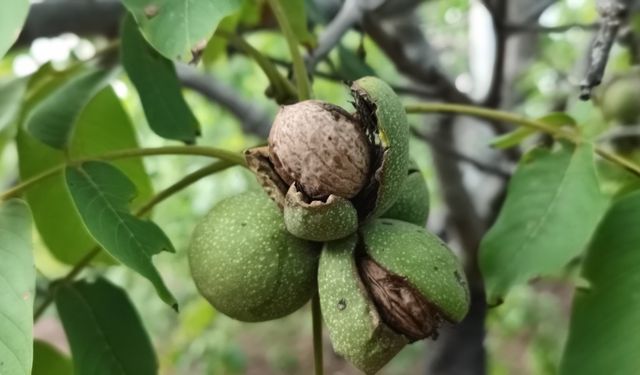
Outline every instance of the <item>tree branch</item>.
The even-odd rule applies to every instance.
[[[344,34],[356,24],[360,22],[365,10],[362,6],[363,0],[345,0],[339,11],[318,38],[317,46],[307,58],[307,66],[308,70],[313,71],[317,63],[326,57],[331,50],[337,45],[342,38]]]
[[[505,29],[509,34],[522,33],[563,33],[569,30],[576,29],[587,31],[593,31],[599,29],[600,23],[572,23],[556,26],[544,26],[536,23],[532,24],[526,24],[508,23],[504,25]]]
[[[503,85],[504,71],[506,51],[507,34],[503,25],[507,20],[508,15],[507,8],[508,0],[497,0],[492,8],[491,13],[492,22],[494,27],[495,42],[496,46],[495,53],[495,59],[492,74],[492,79],[488,94],[483,105],[490,107],[499,107],[501,103],[501,97]]]
[[[442,154],[461,162],[467,163],[482,172],[506,179],[510,178],[511,174],[498,167],[492,166],[494,165],[484,163],[474,158],[464,154],[457,150],[449,144],[440,142],[440,141],[431,135],[419,131],[412,127],[410,129],[412,134],[416,137],[428,143],[433,149]]]
[[[202,73],[193,67],[185,64],[176,64],[176,71],[182,85],[199,93],[228,110],[232,114],[242,123],[243,129],[247,132],[266,138],[268,135],[271,123],[271,119],[267,112],[254,102],[250,102],[242,97],[232,88],[227,86],[219,81],[209,74]]]
[[[41,37],[53,37],[68,32],[83,36],[104,36],[108,38],[115,38],[118,34],[120,20],[125,10],[120,1],[93,1],[59,0],[32,3],[25,25],[17,41],[15,46],[27,46],[35,39]]]
[[[437,149],[433,151],[433,161],[439,177],[439,182],[448,213],[447,222],[447,228],[454,232],[455,236],[460,242],[466,256],[465,263],[472,296],[472,303],[470,312],[460,325],[454,329],[441,331],[441,340],[434,342],[435,350],[431,353],[427,373],[433,375],[482,374],[486,372],[486,356],[484,350],[484,317],[486,313],[486,304],[477,259],[477,250],[485,230],[483,222],[463,182],[463,175],[458,161]],[[453,116],[443,116],[433,133],[433,139],[442,144],[452,144],[454,140]],[[455,360],[450,359],[450,355],[455,352],[456,356]]]
[[[415,17],[402,17],[381,21],[367,14],[363,20],[363,26],[366,32],[393,62],[400,73],[405,75],[427,87],[432,88],[440,95],[447,100],[459,103],[472,103],[471,99],[456,88],[446,75],[437,68],[437,60],[422,32],[420,26]]]
[[[436,91],[425,87],[410,86],[406,86],[389,83],[390,87],[399,95],[406,95],[420,98],[431,99],[435,98],[438,94]],[[335,74],[325,72],[318,70],[314,70],[313,76],[336,82],[344,82],[344,78]],[[270,61],[276,65],[290,70],[292,66],[290,62],[278,58],[266,56]]]
[[[610,51],[619,30],[626,18],[628,7],[628,0],[600,0],[598,3],[598,11],[601,17],[600,26],[593,42],[587,56],[587,69],[585,76],[580,85],[580,98],[587,101],[591,96],[592,89],[600,84],[602,80],[608,59]]]

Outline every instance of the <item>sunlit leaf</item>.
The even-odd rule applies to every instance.
[[[121,52],[123,64],[130,79],[138,91],[145,114],[151,129],[157,134],[165,138],[178,140],[188,143],[194,143],[199,131],[198,122],[182,95],[181,86],[178,80],[173,63],[158,53],[149,45],[141,34],[133,19],[129,16],[125,19],[122,30],[122,41]]]
[[[7,141],[11,138],[15,136],[16,129],[15,127],[18,115],[19,115],[22,103],[22,98],[25,93],[27,84],[27,79],[23,78],[18,78],[0,83],[0,152]]]
[[[565,126],[574,127],[578,125],[575,119],[566,113],[562,112],[553,112],[548,114],[537,119],[537,121],[556,127],[561,127]]]
[[[88,233],[75,209],[67,188],[63,173],[58,173],[32,186],[26,193],[26,198],[34,214],[34,221],[42,239],[55,258],[67,264],[76,264],[96,243]],[[101,153],[112,150],[138,148],[132,123],[112,89],[108,87],[96,95],[80,114],[76,122],[74,134],[68,149],[69,157],[78,158]],[[32,137],[24,131],[19,131],[17,142],[21,180],[26,180],[52,168],[62,165],[67,160],[63,152],[49,147]],[[152,194],[150,182],[141,160],[131,159],[114,162],[136,185],[138,196],[134,202],[134,206],[147,199]],[[42,79],[51,79],[52,74],[43,74]],[[104,254],[100,260],[112,259]],[[30,109],[27,103],[25,110]]]
[[[536,130],[531,128],[521,127],[513,131],[504,134],[490,141],[489,146],[499,149],[504,149],[516,146],[530,136],[536,133]],[[537,121],[556,127],[561,127],[566,126],[573,127],[577,126],[576,120],[564,112],[553,112],[537,119]]]
[[[570,331],[563,358],[560,373],[568,375],[635,374],[640,373],[640,357],[637,352],[640,345],[640,284],[640,233],[637,229],[640,222],[640,192],[635,192],[614,204],[599,226],[586,254],[581,275],[589,282],[589,287],[577,289],[573,304],[570,327]]]
[[[490,301],[499,300],[515,284],[559,270],[570,260],[583,250],[607,206],[607,198],[600,192],[595,171],[592,146],[586,143],[579,146],[564,145],[552,152],[542,148],[536,149],[523,159],[509,185],[507,197],[496,222],[484,238],[480,250],[480,264]]]
[[[489,146],[498,149],[505,149],[519,145],[523,141],[527,138],[535,133],[534,129],[521,127],[515,130],[501,135],[493,139],[489,142]]]
[[[172,60],[178,59],[190,60],[194,53],[205,47],[207,42],[213,34],[222,19],[238,10],[242,4],[242,0],[123,0],[124,5],[133,14],[145,37],[156,50],[166,57]]]
[[[34,345],[34,354],[33,369],[31,375],[73,375],[73,367],[70,359],[48,343],[39,340],[35,340]]]
[[[111,70],[95,69],[90,69],[71,78],[36,105],[29,113],[24,126],[31,135],[37,139],[54,148],[62,149],[68,146],[76,118],[88,102],[93,98],[95,94],[107,84],[111,74]]]
[[[299,43],[305,44],[313,46],[315,42],[313,35],[309,31],[308,26],[308,22],[305,7],[305,0],[289,0],[283,3],[283,8],[292,29]]]
[[[0,13],[0,58],[2,58],[17,39],[28,14],[29,4],[29,0],[12,0],[10,1],[3,1],[2,6],[2,10]]]
[[[56,294],[55,303],[71,348],[75,374],[114,375],[157,375],[157,360],[147,333],[138,315],[125,292],[102,278],[93,283],[82,281],[71,284],[60,285]]]
[[[35,291],[35,270],[33,260],[31,240],[31,214],[26,204],[19,200],[14,199],[0,204],[0,260],[0,315],[0,374],[27,375],[31,373],[33,353],[32,334],[33,325],[32,320],[34,295]]]
[[[219,57],[223,55],[228,45],[228,40],[224,37],[214,35],[209,41],[203,53],[202,61],[205,66],[209,66],[215,62]],[[220,23],[217,30],[223,30],[229,33],[233,33],[240,19],[240,13],[236,13],[224,18]]]
[[[129,212],[129,203],[136,195],[135,185],[118,169],[107,163],[97,162],[84,162],[80,166],[67,167],[65,173],[67,184],[75,205],[85,225],[95,240],[110,254],[124,264],[151,281],[162,300],[177,310],[177,304],[151,260],[152,256],[162,251],[174,251],[171,242],[160,228],[152,222],[137,218]]]

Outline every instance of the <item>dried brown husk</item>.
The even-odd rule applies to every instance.
[[[428,337],[437,338],[439,328],[444,319],[442,314],[437,307],[432,304],[414,287],[403,277],[390,272],[365,254],[360,256],[358,263],[358,269],[362,280],[376,306],[378,312],[385,323],[395,331],[407,337],[411,342],[421,340]]]

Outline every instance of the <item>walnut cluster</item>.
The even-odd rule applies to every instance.
[[[356,119],[343,109],[331,104],[315,100],[309,100],[282,107],[275,118],[269,137],[270,159],[278,174],[288,186],[295,183],[312,199],[323,199],[332,194],[349,199],[357,195],[367,183],[370,177],[371,155],[370,146],[365,131]]]

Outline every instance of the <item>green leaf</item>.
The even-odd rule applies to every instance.
[[[3,1],[2,10],[0,13],[0,58],[2,58],[17,39],[28,14],[29,4],[29,0],[13,0],[9,1]]]
[[[577,123],[575,119],[569,115],[563,112],[553,112],[548,114],[537,119],[537,121],[545,123],[545,124],[553,126],[558,128],[563,126],[576,127]]]
[[[523,140],[536,133],[536,131],[530,128],[521,127],[515,130],[501,135],[493,139],[489,142],[489,146],[498,149],[505,149],[519,145]]]
[[[563,144],[553,152],[541,148],[536,149],[523,159],[509,185],[507,197],[496,222],[483,239],[480,249],[480,265],[490,301],[496,302],[514,285],[535,277],[559,270],[570,260],[582,251],[606,208],[608,199],[600,192],[595,171],[592,146],[585,143],[577,147]]]
[[[309,31],[307,18],[305,8],[305,0],[289,0],[283,3],[283,8],[292,29],[299,43],[308,45],[312,47],[315,43],[315,40],[313,36]]]
[[[188,143],[195,143],[195,137],[199,135],[199,127],[198,122],[182,95],[181,88],[172,62],[159,54],[151,48],[140,33],[133,18],[129,16],[125,18],[122,30],[122,40],[121,49],[122,61],[126,71],[139,94],[145,115],[152,130],[161,137],[178,140]]]
[[[145,37],[154,48],[166,57],[172,60],[178,59],[190,60],[195,52],[204,47],[216,29],[220,21],[225,17],[239,10],[242,4],[242,0],[123,0],[124,5],[133,14]]]
[[[33,354],[32,350],[33,308],[35,289],[35,270],[32,253],[31,242],[31,215],[26,204],[19,200],[14,199],[3,203],[0,207],[0,260],[0,374],[30,375],[31,371]]]
[[[614,204],[599,226],[586,254],[581,275],[591,284],[589,288],[578,289],[574,297],[569,334],[561,366],[561,374],[597,375],[610,373],[615,374],[640,374],[640,358],[637,353],[640,346],[640,277],[640,233],[637,229],[640,222],[640,192],[635,192]]]
[[[95,240],[110,254],[124,264],[151,281],[162,300],[177,310],[177,305],[176,301],[167,288],[151,260],[152,256],[164,250],[171,252],[175,251],[170,241],[164,233],[155,223],[137,218],[129,213],[128,204],[134,197],[136,193],[135,185],[118,169],[107,163],[94,161],[84,163],[76,167],[67,167],[65,173],[67,184],[75,205],[85,225]]]
[[[363,58],[357,55],[357,54],[341,45],[338,45],[338,54],[339,64],[337,68],[337,72],[343,80],[355,80],[367,76],[376,76],[375,71],[365,62]]]
[[[17,120],[22,104],[22,100],[26,90],[27,82],[27,78],[19,78],[15,79],[7,80],[0,83],[0,154],[4,147],[9,140],[15,137]]]
[[[627,169],[621,167],[617,164],[614,164],[607,160],[601,159],[596,162],[597,174],[599,178],[601,189],[607,196],[615,198],[619,197],[636,190],[640,190],[640,177]]]
[[[68,264],[75,264],[96,244],[85,228],[75,209],[67,188],[63,174],[59,173],[32,186],[26,193],[26,198],[34,214],[34,221],[43,241],[56,259]],[[76,122],[74,134],[68,149],[69,157],[78,158],[114,150],[138,148],[134,130],[130,120],[112,89],[107,87],[92,99],[80,114]],[[17,141],[20,175],[22,180],[29,179],[51,168],[63,165],[66,159],[63,152],[49,147],[32,137],[23,130],[19,130]],[[139,195],[133,204],[137,206],[152,195],[151,185],[141,160],[136,159],[118,161],[113,163],[120,168],[135,182]],[[36,91],[31,95],[43,97],[51,90],[47,87],[56,81],[55,75],[43,73],[40,80],[32,81],[30,86],[41,87],[44,92]],[[100,260],[113,262],[108,255],[102,255]],[[25,110],[31,108],[27,102]],[[38,81],[49,82],[45,84]]]
[[[0,83],[0,133],[5,134],[13,124],[14,125],[19,114],[22,103],[22,99],[25,93],[27,85],[27,78],[16,78]],[[10,132],[9,136],[13,136],[13,128]]]
[[[104,279],[100,278],[92,284],[84,281],[60,285],[56,294],[55,301],[57,309],[70,345],[76,374],[109,375],[155,375],[158,370],[157,360],[149,338],[138,315],[125,292]]]
[[[69,156],[73,159],[85,158],[115,150],[128,149],[134,149],[139,147],[136,137],[135,129],[122,104],[112,88],[108,87],[102,91],[94,98],[80,115],[77,122],[75,131],[70,145]],[[153,194],[151,182],[140,158],[118,160],[113,163],[121,171],[135,184],[137,195],[133,202],[133,207],[137,207],[146,202]]]
[[[490,141],[489,145],[494,148],[499,149],[505,149],[519,145],[523,140],[536,133],[536,130],[529,128],[521,127],[513,131],[502,135]],[[573,127],[577,126],[576,120],[564,112],[553,112],[537,119],[536,120],[555,127],[569,126]]]
[[[90,69],[77,75],[70,79],[40,102],[30,111],[25,123],[25,127],[32,136],[53,148],[62,149],[67,147],[69,142],[75,121],[77,117],[84,107],[94,96],[97,92],[107,84],[111,74],[111,70]]]
[[[38,340],[34,340],[34,356],[33,369],[31,375],[73,375],[73,366],[70,359],[48,343]]]
[[[214,34],[207,44],[202,56],[203,64],[208,67],[213,64],[219,57],[223,55],[228,45],[228,39]],[[220,23],[217,30],[223,30],[228,33],[234,33],[240,19],[241,15],[240,13],[235,13],[224,18]]]

